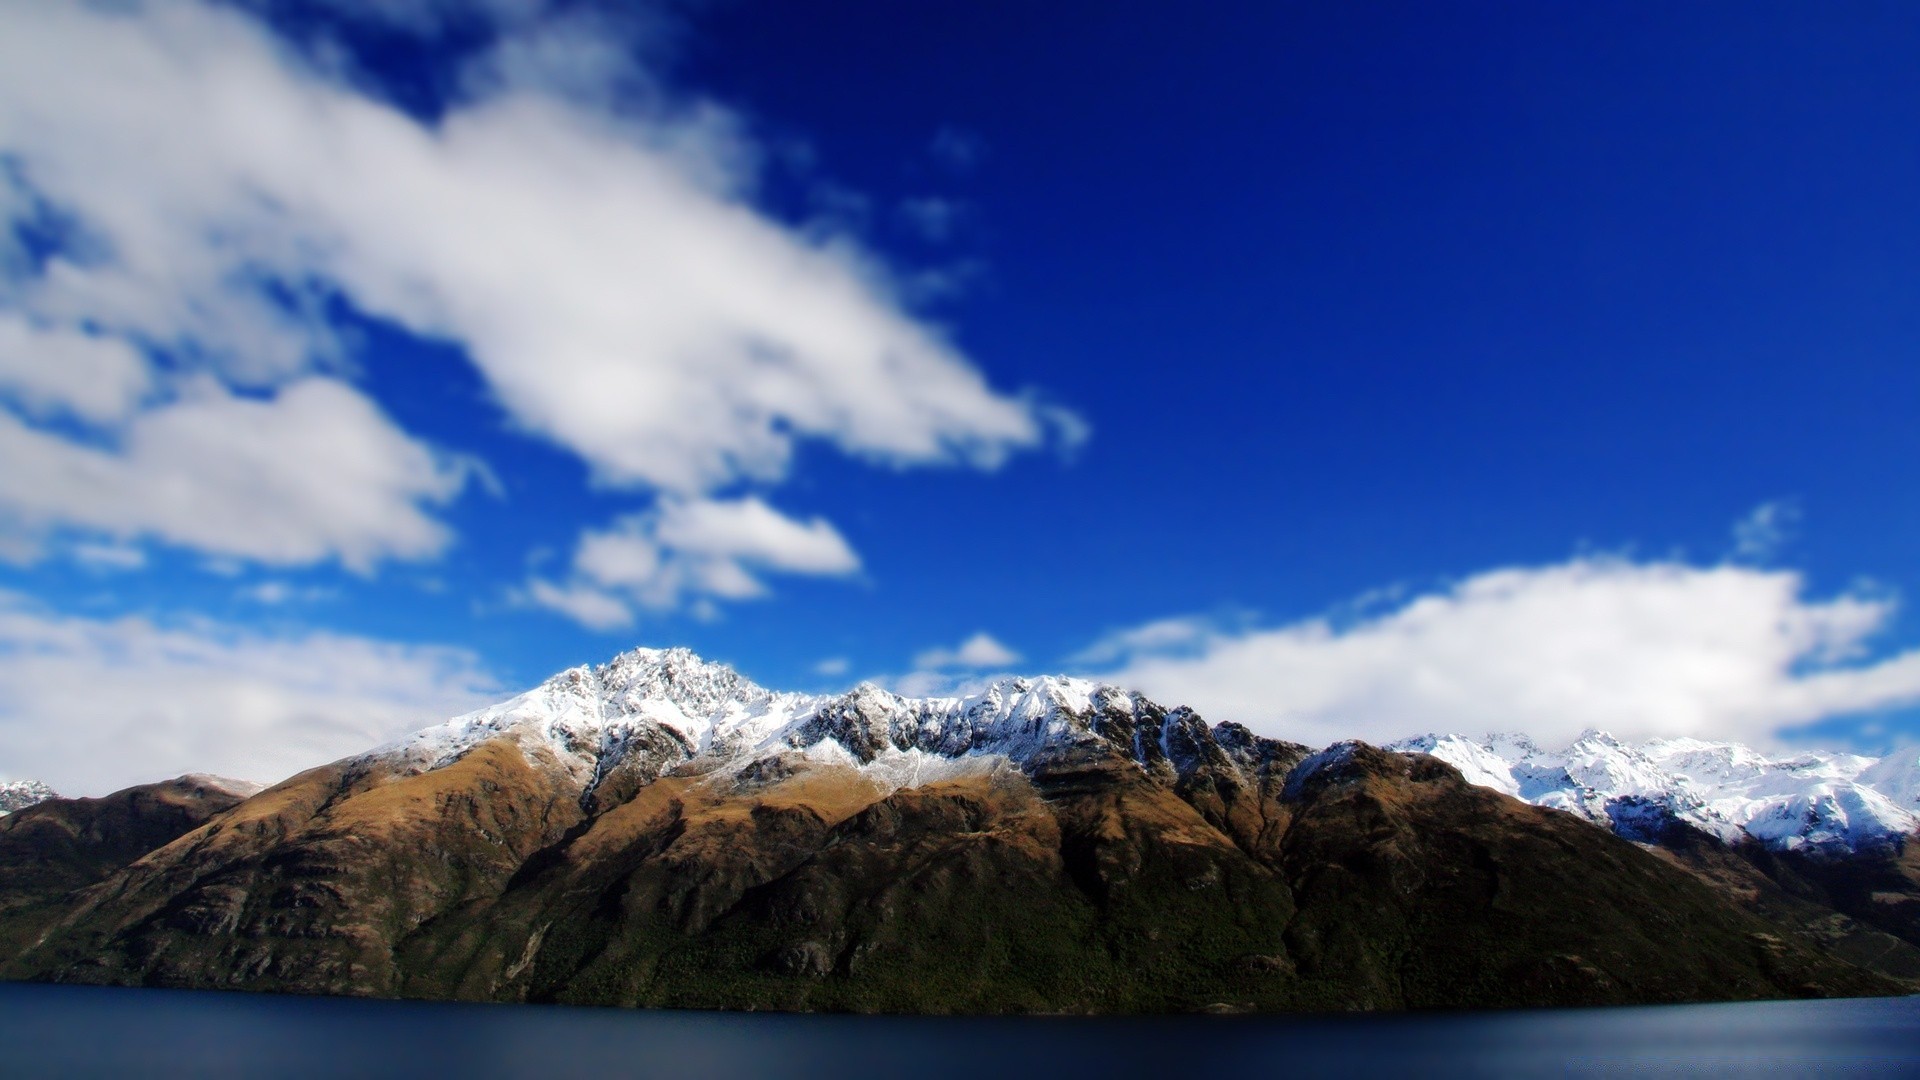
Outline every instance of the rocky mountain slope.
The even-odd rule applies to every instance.
[[[289,780],[217,813],[66,898],[60,920],[9,930],[24,946],[0,972],[14,978],[383,995],[717,1007],[945,1011],[1142,1011],[1208,1008],[1384,1008],[1692,1000],[1897,992],[1905,987],[1863,952],[1845,958],[1801,918],[1742,901],[1709,873],[1567,814],[1471,782],[1440,756],[1344,744],[1319,753],[1079,679],[1006,679],[966,698],[905,699],[870,686],[825,698],[772,692],[681,650],[635,650],[601,667],[571,669],[518,698]]]

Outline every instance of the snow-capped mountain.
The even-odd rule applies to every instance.
[[[1920,876],[1901,860],[1743,859],[1705,844],[1676,844],[1659,858],[1580,818],[1476,788],[1439,758],[1344,742],[1319,753],[1109,686],[1072,678],[1000,678],[965,696],[908,698],[868,685],[835,696],[775,693],[682,649],[636,650],[367,753],[308,770],[253,798],[183,779],[0,820],[0,890],[33,902],[0,904],[0,960],[0,978],[637,1006],[968,1012],[1386,1008],[1610,1003],[1901,992],[1920,983],[1920,925],[1902,919],[1920,895]],[[1431,741],[1479,780],[1621,827],[1628,791],[1702,817],[1727,790],[1762,794],[1790,765],[1722,746],[1626,748],[1597,737],[1553,756],[1516,739]],[[1809,761],[1836,785],[1878,763]]]
[[[867,683],[838,696],[774,692],[683,648],[639,648],[601,665],[570,668],[523,695],[422,731],[369,753],[420,770],[433,770],[496,738],[512,738],[530,756],[557,762],[589,802],[606,778],[624,770],[647,781],[677,767],[736,770],[786,755],[856,767],[889,789],[1006,765],[1028,768],[1088,751],[1119,749],[1143,768],[1183,777],[1203,758],[1259,758],[1264,741],[1234,723],[1210,729],[1189,709],[1167,709],[1130,690],[1070,677],[1002,678],[967,696],[908,698]],[[1595,730],[1563,750],[1546,750],[1522,735],[1426,735],[1390,744],[1388,749],[1426,752],[1455,766],[1473,783],[1605,825],[1626,838],[1652,842],[1675,820],[1732,843],[1749,836],[1773,849],[1838,853],[1883,848],[1920,828],[1920,750],[1877,759],[1849,754],[1806,753],[1777,759],[1736,744],[1674,738],[1632,745]]]
[[[1588,731],[1564,750],[1548,751],[1520,734],[1491,735],[1478,740],[1459,735],[1425,735],[1390,744],[1390,749],[1423,751],[1457,766],[1470,782],[1591,819],[1630,839],[1653,841],[1676,819],[1731,843],[1748,836],[1775,850],[1843,853],[1887,847],[1920,827],[1920,753],[1912,748],[1880,759],[1849,754],[1810,752],[1774,758],[1742,745],[1683,738],[1628,744],[1604,732]]]
[[[0,782],[0,817],[58,796],[52,788],[38,781],[29,780],[14,782]]]
[[[369,756],[403,760],[418,769],[434,769],[497,737],[513,738],[530,754],[544,749],[582,786],[586,797],[617,768],[636,768],[652,777],[684,763],[741,769],[757,760],[794,753],[816,760],[854,766],[890,788],[1005,764],[1021,765],[1121,743],[1142,766],[1184,775],[1209,751],[1229,757],[1259,757],[1262,742],[1235,724],[1210,732],[1189,709],[1164,709],[1135,692],[1071,677],[1002,678],[967,696],[907,698],[867,683],[841,695],[811,695],[770,691],[683,648],[639,649],[621,654],[605,665],[570,668],[524,694],[374,750]]]

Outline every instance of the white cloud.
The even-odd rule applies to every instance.
[[[845,675],[851,668],[851,661],[844,657],[834,657],[821,660],[812,668],[816,674],[828,677],[836,677]]]
[[[1428,731],[1471,733],[1517,730],[1554,742],[1594,726],[1627,737],[1694,736],[1770,743],[1785,729],[1825,718],[1920,703],[1920,649],[1875,662],[1863,661],[1868,639],[1888,625],[1897,607],[1891,599],[1851,591],[1822,601],[1805,598],[1799,574],[1729,564],[1709,567],[1582,557],[1553,567],[1493,570],[1349,623],[1320,617],[1269,629],[1222,630],[1198,620],[1166,620],[1108,640],[1092,655],[1112,661],[1101,677],[1139,688],[1162,701],[1194,705],[1212,720],[1239,720],[1269,734],[1320,744],[1347,737],[1385,740]]]
[[[76,543],[70,552],[74,560],[84,566],[99,571],[129,571],[143,568],[148,561],[143,549],[129,545],[89,543]]]
[[[264,398],[237,397],[210,379],[187,385],[178,400],[140,413],[106,444],[90,444],[40,429],[0,410],[0,531],[31,537],[72,526],[127,540],[149,537],[213,554],[277,564],[309,563],[333,557],[362,572],[383,558],[419,558],[438,553],[451,538],[444,526],[421,510],[421,503],[445,503],[463,487],[465,471],[399,431],[369,399],[338,380],[309,377]]]
[[[653,510],[620,519],[611,529],[584,533],[575,551],[570,580],[563,585],[537,579],[529,585],[527,598],[597,629],[624,627],[632,622],[632,605],[664,612],[691,600],[748,600],[768,595],[761,573],[813,576],[846,576],[859,571],[859,557],[831,524],[819,517],[803,522],[787,516],[752,496],[732,500],[664,498]]]
[[[268,782],[353,753],[502,696],[495,679],[465,650],[394,643],[324,632],[278,637],[200,620],[161,625],[144,618],[92,619],[47,611],[12,593],[0,597],[0,774],[41,779],[68,795],[95,795],[196,770]]]
[[[935,648],[923,651],[914,657],[914,666],[924,671],[956,667],[974,669],[1003,667],[1021,660],[1021,655],[983,631],[974,634],[953,648]]]
[[[71,415],[97,424],[125,418],[151,389],[152,381],[145,358],[123,340],[96,336],[73,330],[41,327],[0,310],[0,395],[12,398],[31,415]]]
[[[731,501],[669,500],[659,510],[655,536],[663,549],[690,555],[745,562],[785,572],[824,575],[847,574],[859,569],[859,559],[832,525],[817,517],[804,523],[783,515],[754,496]]]
[[[0,5],[0,144],[36,191],[85,226],[90,254],[55,257],[41,274],[13,275],[6,297],[39,326],[169,349],[226,379],[266,386],[298,377],[342,352],[317,309],[335,290],[363,310],[463,346],[515,423],[582,456],[602,483],[697,495],[746,479],[780,478],[797,439],[821,439],[852,455],[884,463],[995,466],[1010,452],[1040,444],[1055,422],[1034,401],[998,394],[952,344],[900,308],[886,272],[843,237],[803,235],[751,208],[753,154],[733,116],[710,104],[655,101],[625,113],[594,108],[532,55],[430,124],[418,121],[298,58],[245,13],[209,4],[156,0],[108,6],[24,3]],[[438,19],[447,5],[411,4],[408,19]]]
[[[297,587],[285,581],[267,580],[238,591],[240,598],[268,606],[278,606],[293,603],[311,603],[334,599],[339,595],[337,590],[320,586]]]
[[[993,680],[992,676],[978,672],[949,669],[945,671],[919,670],[900,675],[881,676],[871,681],[897,694],[909,698],[946,697],[965,697],[981,693],[990,686]]]
[[[1142,654],[1165,654],[1203,647],[1217,630],[1210,620],[1197,617],[1176,617],[1157,620],[1105,635],[1073,657],[1071,662],[1082,665],[1097,666],[1115,663],[1131,656]]]
[[[534,579],[527,584],[526,599],[533,604],[558,612],[591,629],[598,630],[621,629],[632,625],[635,616],[628,601],[611,593],[583,584],[560,585],[541,579]]]

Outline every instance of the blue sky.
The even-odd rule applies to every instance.
[[[1518,726],[1554,740],[1593,724],[1626,733],[1878,746],[1915,735],[1919,515],[1906,491],[1918,450],[1920,233],[1920,14],[1894,6],[1213,5],[715,4],[603,9],[584,3],[180,3],[0,6],[0,211],[12,224],[0,303],[0,647],[0,772],[93,789],[198,767],[274,778],[635,644],[686,644],[771,686],[834,690],[862,678],[929,692],[1003,669],[1101,674],[1302,741]]]

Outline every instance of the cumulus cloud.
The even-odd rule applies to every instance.
[[[811,576],[845,576],[858,572],[861,560],[835,528],[821,517],[803,521],[787,516],[754,496],[728,500],[665,498],[652,510],[623,518],[607,530],[585,532],[575,549],[569,581],[561,584],[535,578],[528,587],[527,598],[598,630],[631,625],[635,607],[667,611],[689,600],[748,600],[769,594],[762,573]]]
[[[950,668],[978,669],[1003,667],[1021,660],[1021,655],[982,630],[974,634],[953,648],[940,647],[923,651],[914,658],[914,667],[927,671]]]
[[[829,677],[837,677],[845,675],[851,668],[851,663],[849,659],[844,657],[831,657],[822,660],[814,665],[813,670],[818,675]]]
[[[395,643],[322,632],[277,637],[200,619],[161,623],[142,618],[96,619],[53,612],[12,593],[0,595],[0,776],[41,779],[66,794],[95,795],[196,770],[271,783],[501,697],[499,685],[472,654],[460,649]]]
[[[336,295],[372,315],[462,345],[516,425],[580,455],[600,482],[697,496],[745,478],[780,478],[797,439],[820,439],[865,460],[992,467],[1014,451],[1042,443],[1054,422],[1034,400],[997,393],[953,345],[900,307],[887,271],[845,238],[800,233],[751,207],[753,155],[733,115],[708,103],[655,101],[627,112],[590,106],[532,53],[430,122],[414,118],[303,59],[242,11],[186,0],[108,5],[0,5],[0,142],[35,203],[58,207],[91,241],[8,281],[11,306],[47,334],[85,333],[171,351],[229,381],[268,386],[303,377],[342,352],[320,310]],[[439,19],[446,4],[407,4],[408,19]]]
[[[385,557],[418,558],[438,553],[451,539],[445,527],[421,509],[423,503],[445,503],[463,487],[466,471],[403,433],[365,396],[341,381],[315,377],[296,382],[264,398],[238,397],[210,379],[187,386],[177,401],[139,413],[115,436],[96,445],[37,427],[0,410],[0,530],[30,536],[76,527],[127,540],[151,538],[209,553],[275,564],[312,563],[332,556],[363,572]]]
[[[1492,570],[1377,612],[1346,619],[1314,618],[1272,628],[1222,629],[1201,619],[1159,621],[1100,642],[1082,659],[1107,679],[1137,687],[1163,701],[1193,705],[1213,720],[1240,720],[1266,733],[1318,744],[1351,737],[1385,740],[1428,731],[1474,733],[1514,730],[1561,742],[1592,726],[1631,738],[1693,736],[1774,744],[1787,729],[1835,717],[1920,703],[1920,650],[1869,661],[1867,644],[1896,614],[1895,600],[1858,591],[1812,600],[1798,573],[1731,564],[1706,567],[1595,556],[1544,567]]]

